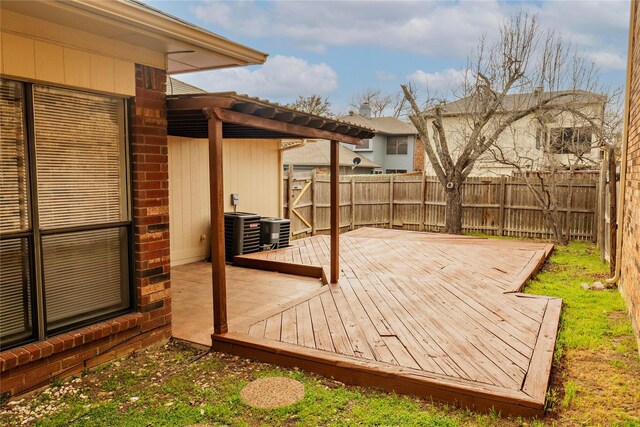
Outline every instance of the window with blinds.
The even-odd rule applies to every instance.
[[[28,187],[27,178],[28,170],[26,160],[26,150],[24,124],[24,92],[23,87],[20,83],[4,80],[0,80],[0,124],[1,128],[0,137],[0,180],[2,187],[0,194],[0,232],[5,233],[25,231],[29,229],[29,222],[27,204],[27,191]]]
[[[0,256],[0,346],[2,347],[30,339],[33,335],[32,281],[30,260],[31,248],[30,242],[31,238],[28,202],[28,169],[25,133],[24,98],[24,87],[21,83],[0,79]]]
[[[120,135],[121,131],[122,100],[39,86],[33,86],[34,121],[37,162],[38,202],[40,226],[43,230],[74,226],[115,222],[125,219],[126,205],[123,201],[124,191],[122,168],[123,153]]]
[[[6,80],[1,80],[0,93],[1,133],[0,150],[0,343],[4,347],[20,344],[126,311],[130,308],[129,262],[131,230],[125,138],[124,100],[106,96]],[[31,123],[33,131],[27,132],[26,123]]]

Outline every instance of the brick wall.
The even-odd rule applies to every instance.
[[[131,105],[131,138],[133,162],[133,218],[135,230],[135,284],[138,309],[144,315],[142,329],[162,328],[170,332],[171,315],[169,217],[167,116],[165,95],[166,75],[163,70],[136,65],[136,96]]]
[[[629,127],[627,145],[626,179],[624,184],[625,188],[625,201],[622,228],[623,238],[621,262],[622,276],[620,283],[620,289],[626,301],[640,347],[640,9],[637,2],[632,2],[634,19],[633,39],[631,47],[631,61],[629,94],[630,98],[628,113]]]
[[[168,338],[171,334],[171,317],[168,194],[168,150],[166,128],[165,71],[136,64],[136,96],[130,103],[130,129],[129,136],[133,166],[132,185],[133,194],[134,250],[134,284],[136,299],[135,312],[93,325],[0,353],[0,392],[4,395],[15,395],[42,387],[53,379],[70,376],[97,365]]]

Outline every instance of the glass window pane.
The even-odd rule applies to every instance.
[[[18,343],[31,338],[33,334],[32,301],[28,239],[22,238],[0,241],[0,343],[2,347]]]
[[[42,229],[47,229],[122,221],[127,219],[123,130],[123,100],[73,91],[34,85],[33,93],[40,225]]]
[[[46,236],[42,237],[44,278],[45,307],[48,331],[100,316],[129,307],[127,228],[116,228]]]
[[[21,83],[0,79],[0,233],[25,231],[29,229],[29,223],[27,203],[27,191],[28,187],[24,124],[24,98],[23,87]]]

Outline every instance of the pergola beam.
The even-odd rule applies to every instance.
[[[215,113],[223,122],[265,129],[277,132],[286,133],[300,137],[333,140],[337,140],[358,146],[363,144],[362,139],[349,135],[338,134],[320,129],[311,128],[291,123],[287,123],[260,117],[244,114],[234,111],[227,110],[219,108],[215,108]],[[356,135],[359,131],[358,129],[354,129]]]
[[[236,103],[235,99],[219,97],[215,98],[204,96],[199,97],[193,94],[191,97],[168,99],[167,104],[168,110],[178,111],[185,110],[195,110],[199,111],[205,108],[232,108]]]

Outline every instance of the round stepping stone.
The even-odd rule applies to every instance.
[[[269,409],[293,404],[304,398],[305,392],[304,386],[301,382],[285,377],[268,377],[256,380],[248,384],[241,390],[240,395],[243,400],[250,406]]]

